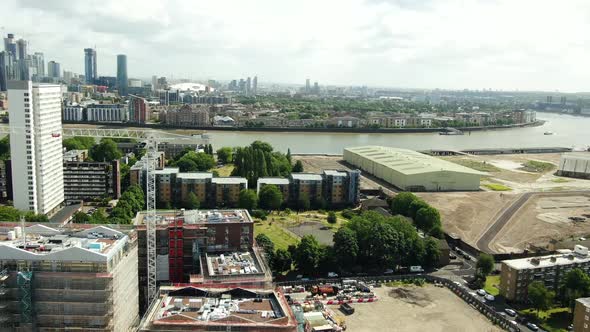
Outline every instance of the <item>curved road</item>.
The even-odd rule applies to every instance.
[[[528,192],[523,194],[507,208],[502,213],[490,227],[485,232],[476,243],[476,247],[487,253],[495,253],[489,246],[491,242],[497,234],[510,220],[513,216],[533,195],[541,194],[548,194],[547,192]],[[579,193],[588,193],[588,191],[565,191],[561,192],[554,192],[549,194],[557,195],[567,195]]]

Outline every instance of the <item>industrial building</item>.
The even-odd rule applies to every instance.
[[[150,307],[150,311],[146,314],[138,331],[144,332],[159,331],[234,331],[257,332],[297,332],[297,322],[283,294],[279,291],[242,288],[226,288],[176,287],[168,286],[160,288],[160,295]]]
[[[502,261],[501,267],[500,284],[500,294],[510,301],[522,302],[528,300],[528,285],[535,281],[543,282],[546,287],[552,290],[557,290],[562,279],[568,271],[575,267],[582,270],[586,273],[590,273],[590,255],[588,255],[588,248],[580,245],[576,245],[573,250],[562,250],[557,254],[538,257],[508,260]]]
[[[376,177],[381,179],[404,191],[472,191],[479,190],[480,180],[484,173],[434,157],[411,150],[379,146],[364,146],[344,149],[344,157],[345,161]]]
[[[586,179],[590,179],[590,153],[586,152],[574,152],[570,153],[565,153],[561,155],[559,166],[557,173],[557,175],[562,176],[569,177]]]
[[[10,140],[12,175],[12,182],[14,207],[20,210],[46,214],[51,214],[57,211],[64,201],[63,176],[62,128],[61,121],[62,93],[60,85],[34,84],[30,81],[8,81],[9,112],[10,118]]]
[[[265,287],[273,280],[266,263],[254,243],[254,231],[253,222],[247,210],[183,210],[177,211],[158,211],[156,225],[157,252],[156,277],[157,282],[189,283],[244,284]],[[141,308],[146,309],[147,279],[147,254],[146,227],[144,222],[145,212],[139,212],[134,221],[138,234],[139,252],[139,265],[138,270]]]
[[[17,225],[7,227],[4,223],[0,231],[0,331],[64,331],[69,330],[92,331],[128,331],[139,322],[139,313],[137,287],[137,243],[123,233],[103,226],[96,227],[80,231],[70,230],[60,230],[38,224],[22,228]]]
[[[292,173],[289,178],[259,178],[257,182],[257,193],[266,185],[276,185],[283,194],[284,201],[287,205],[296,206],[299,200],[306,198],[311,202],[323,199],[329,205],[333,207],[354,205],[358,203],[360,199],[360,171],[356,170],[349,171],[325,170],[321,174],[301,173]]]

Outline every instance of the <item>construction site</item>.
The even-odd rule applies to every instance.
[[[284,296],[279,291],[248,288],[206,288],[199,286],[197,287],[161,287],[159,297],[148,310],[141,323],[139,331],[145,332],[152,331],[229,331],[270,332],[274,331],[283,332],[297,332],[297,322],[289,308]]]
[[[272,275],[254,240],[253,222],[247,210],[180,210],[176,211],[158,211],[155,216],[156,248],[156,280],[158,284],[170,282],[176,284],[210,284],[245,285],[263,287],[272,285]],[[148,305],[147,293],[148,265],[147,261],[146,212],[139,212],[134,221],[137,230],[139,247],[138,254],[139,259],[138,276],[142,313]]]
[[[137,286],[137,248],[135,239],[119,231],[102,226],[85,229],[58,229],[39,224],[26,227],[4,224],[0,229],[0,330],[29,331],[60,331],[73,330],[96,331],[126,331],[136,325],[139,319]]]

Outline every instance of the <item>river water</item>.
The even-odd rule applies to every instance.
[[[216,149],[223,146],[244,146],[256,140],[261,140],[271,143],[277,150],[286,152],[289,147],[292,153],[318,153],[341,154],[344,148],[349,147],[368,145],[378,145],[412,149],[417,150],[442,149],[457,150],[479,148],[546,147],[568,147],[578,149],[585,148],[590,145],[590,117],[581,117],[549,113],[537,113],[537,118],[547,121],[543,126],[495,130],[479,131],[459,136],[446,136],[435,133],[327,133],[301,132],[244,132],[210,131],[211,142]],[[554,135],[543,135],[550,130]]]

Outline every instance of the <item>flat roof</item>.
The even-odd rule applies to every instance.
[[[590,153],[588,152],[566,152],[568,153],[563,153],[561,156],[562,159],[571,159],[586,160],[590,160]]]
[[[179,168],[171,167],[166,167],[162,169],[156,169],[154,172],[154,174],[158,175],[162,175],[173,174],[179,173]]]
[[[581,303],[582,304],[587,307],[590,307],[590,297],[585,297],[587,298],[580,298],[576,299],[576,301]]]
[[[344,150],[370,160],[374,162],[392,169],[400,173],[408,175],[443,171],[477,175],[487,175],[485,173],[438,158],[434,157],[411,150],[398,148],[379,146],[360,146],[362,147],[345,148]]]
[[[228,252],[230,253],[214,254],[206,254],[206,261],[208,272],[210,277],[237,275],[243,275],[264,274],[264,271],[257,261],[254,254],[250,252]]]
[[[292,173],[291,176],[294,179],[298,180],[317,181],[322,181],[322,176],[318,174],[308,173]]]
[[[565,250],[561,250],[559,254],[550,255],[537,257],[508,260],[502,261],[508,266],[514,269],[520,270],[529,269],[543,268],[557,266],[562,266],[581,263],[590,262],[590,257],[588,254],[584,255],[567,249]]]
[[[185,224],[228,223],[226,222],[243,223],[253,223],[253,221],[247,210],[242,209],[226,210],[182,210],[156,211],[157,223],[162,225],[166,225],[177,220],[183,220]],[[143,225],[147,211],[141,211],[137,213],[134,223],[137,225]]]
[[[347,173],[343,171],[333,170],[324,170],[323,173],[327,175],[336,176],[342,176],[344,177],[348,175]]]
[[[259,178],[258,181],[259,184],[266,184],[283,185],[287,185],[290,183],[288,178]]]
[[[185,173],[178,173],[177,178],[180,179],[205,179],[212,178],[212,173],[204,172],[189,172]]]
[[[238,177],[215,177],[213,178],[212,179],[212,183],[217,184],[238,184],[247,183],[247,179],[246,178]]]

